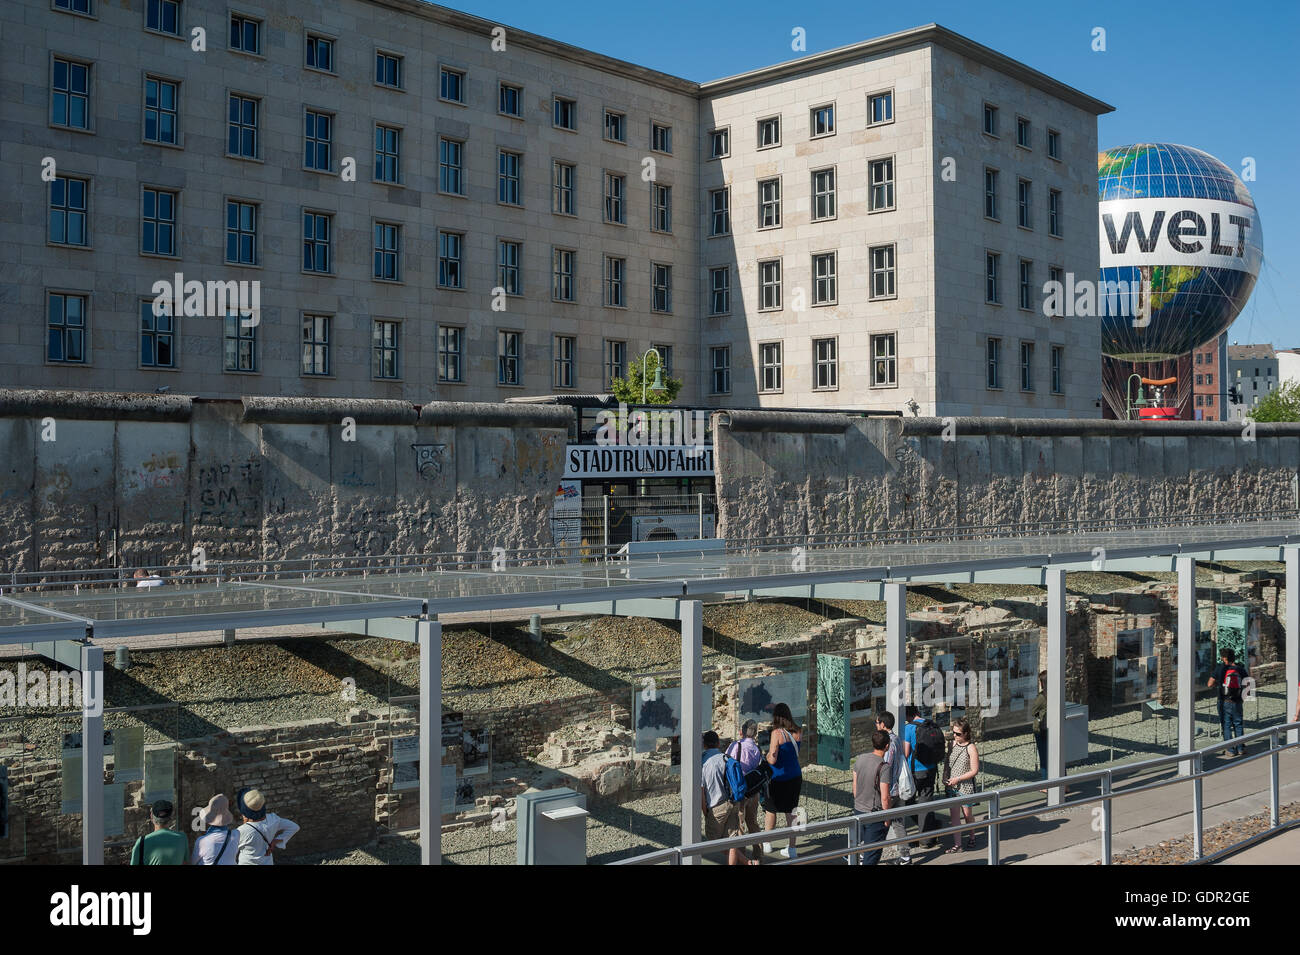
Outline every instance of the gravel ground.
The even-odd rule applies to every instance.
[[[1164,842],[1113,857],[1112,865],[1176,865],[1193,861],[1193,840],[1190,836]],[[1250,837],[1267,830],[1270,823],[1268,812],[1264,812],[1202,831],[1203,855],[1208,855],[1241,842]],[[1282,824],[1300,818],[1300,803],[1292,803],[1280,808],[1279,814]]]

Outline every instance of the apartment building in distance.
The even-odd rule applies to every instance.
[[[1280,386],[1279,361],[1273,346],[1269,344],[1253,344],[1241,345],[1234,343],[1227,346],[1227,369],[1229,386],[1236,386],[1239,390],[1242,402],[1230,406],[1230,419],[1237,420],[1249,416],[1253,408],[1265,397]]]
[[[1094,416],[1101,381],[1096,321],[1044,315],[1042,285],[1052,278],[1097,276],[1096,117],[1111,107],[935,24],[702,85],[416,0],[224,3],[207,0],[14,0],[0,11],[13,52],[0,66],[9,99],[2,150],[15,187],[0,248],[0,290],[11,306],[0,332],[0,386],[177,392],[219,397],[256,394],[490,401],[525,395],[601,392],[652,346],[684,385],[680,402],[723,406],[846,407],[951,415]]]
[[[1227,420],[1230,406],[1228,390],[1229,382],[1223,371],[1226,363],[1227,349],[1227,332],[1194,349],[1192,353],[1193,397],[1192,419],[1197,420],[1218,421]]]

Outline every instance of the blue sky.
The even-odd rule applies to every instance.
[[[1140,141],[1175,142],[1206,150],[1241,174],[1244,157],[1254,157],[1257,180],[1247,183],[1261,215],[1265,263],[1251,299],[1229,333],[1229,341],[1270,342],[1280,347],[1300,347],[1300,238],[1294,225],[1300,222],[1300,125],[1296,121],[1300,73],[1295,43],[1300,34],[1300,4],[1293,0],[1254,0],[1248,3],[1198,0],[1137,0],[1094,2],[1027,0],[915,2],[905,5],[864,3],[859,0],[807,0],[797,3],[768,0],[633,3],[604,0],[561,0],[560,4],[521,0],[456,0],[447,6],[695,81],[714,79],[805,55],[791,50],[791,29],[804,27],[809,54],[931,22],[938,23],[1115,106],[1116,111],[1099,119],[1099,144],[1102,149]],[[1106,29],[1106,52],[1091,50],[1094,27]]]

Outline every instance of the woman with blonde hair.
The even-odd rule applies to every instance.
[[[960,795],[966,796],[975,794],[975,781],[980,769],[978,748],[973,741],[969,721],[963,717],[953,721],[953,740],[947,756],[945,772],[945,781],[948,797]],[[973,813],[968,803],[950,809],[951,823],[953,827],[959,826],[959,817],[967,823],[973,822]],[[954,831],[954,845],[947,853],[955,853],[962,851],[962,836]],[[965,848],[975,849],[974,831],[965,833]]]

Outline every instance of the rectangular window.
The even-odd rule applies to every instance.
[[[1028,310],[1033,310],[1032,262],[1028,260],[1019,260],[1019,307]]]
[[[1049,128],[1047,132],[1047,147],[1049,159],[1060,160],[1060,132]]]
[[[498,110],[500,114],[517,118],[522,118],[522,91],[520,87],[505,83],[499,83],[499,101]]]
[[[261,55],[261,21],[242,15],[232,14],[230,21],[230,49],[246,53]]]
[[[306,67],[330,73],[334,72],[334,41],[326,37],[308,34],[306,41]]]
[[[897,368],[896,333],[870,335],[870,343],[872,359],[871,387],[893,387],[897,385]]]
[[[147,76],[145,80],[144,139],[149,142],[176,145],[178,141],[178,92],[179,84],[158,78]]]
[[[1052,189],[1054,190],[1049,190],[1049,234],[1055,237],[1061,237],[1062,233],[1061,228],[1061,191]]]
[[[258,118],[260,101],[255,98],[230,93],[228,115],[228,155],[235,157],[256,159],[258,155]]]
[[[1034,391],[1033,359],[1034,355],[1034,346],[1033,342],[1021,341],[1020,346],[1020,361],[1021,381],[1020,386],[1022,391],[1030,392]]]
[[[463,146],[461,142],[440,137],[439,144],[439,188],[441,192],[456,195],[463,195],[462,163]]]
[[[90,106],[89,89],[90,65],[56,57],[53,61],[53,72],[51,114],[52,125],[85,130],[90,129]]]
[[[782,264],[780,260],[770,260],[759,263],[760,292],[759,305],[759,310],[779,310],[782,306]]]
[[[604,114],[604,138],[609,141],[621,143],[626,143],[626,115],[620,112],[606,110]]]
[[[812,182],[813,202],[812,217],[813,221],[832,219],[836,217],[836,194],[835,169],[816,170],[812,174]]]
[[[881,211],[893,209],[895,204],[894,193],[894,161],[892,157],[874,160],[869,163],[870,211]]]
[[[499,178],[498,201],[502,203],[517,206],[522,204],[521,176],[522,160],[522,154],[501,150],[499,154]]]
[[[987,370],[986,375],[986,387],[990,389],[1001,389],[1000,366],[1000,353],[1001,339],[992,337],[987,340],[986,353]]]
[[[555,335],[553,339],[553,388],[575,388],[575,357],[576,341],[575,337]]]
[[[605,183],[605,198],[604,217],[606,222],[621,224],[625,224],[626,220],[625,202],[626,198],[626,179],[624,175],[606,172],[604,177]]]
[[[89,184],[88,180],[57,175],[50,183],[49,218],[48,241],[53,244],[75,246],[89,246],[88,213],[88,200]]]
[[[1204,375],[1196,375],[1195,380],[1195,384],[1200,387],[1203,383]]]
[[[1018,216],[1018,226],[1028,229],[1032,227],[1032,187],[1030,181],[1023,179],[1018,179],[1017,190]]]
[[[440,325],[438,329],[438,378],[440,382],[458,383],[463,380],[463,359],[464,329],[460,327]]]
[[[558,301],[575,302],[575,270],[576,254],[573,250],[559,249],[553,249],[553,299]]]
[[[985,214],[986,219],[999,220],[997,201],[998,171],[986,168],[984,172]]]
[[[650,150],[668,154],[672,154],[672,133],[671,126],[651,122]]]
[[[1196,397],[1196,406],[1203,407],[1204,401],[1204,396],[1197,394]]]
[[[54,0],[54,8],[66,12],[87,15],[91,15],[91,8],[90,4],[91,0]]]
[[[1029,120],[1022,117],[1017,117],[1016,125],[1017,127],[1017,145],[1022,148],[1031,149],[1031,124]]]
[[[152,299],[140,302],[140,366],[147,368],[176,368],[175,343],[175,318],[169,314],[155,314]]]
[[[440,99],[459,104],[465,104],[465,74],[461,71],[445,67],[441,67],[440,72]]]
[[[400,282],[400,265],[399,261],[400,251],[401,225],[376,221],[374,225],[374,260],[373,277],[379,280]]]
[[[303,272],[329,273],[331,269],[331,216],[326,213],[307,211],[303,212]]]
[[[553,106],[553,125],[558,128],[574,131],[576,127],[577,104],[575,100],[555,96]]]
[[[332,170],[331,146],[332,142],[332,116],[326,113],[307,110],[304,114],[304,167],[308,169],[327,172]]]
[[[838,388],[838,343],[836,338],[822,338],[813,340],[814,360],[814,390],[834,390]]]
[[[223,347],[223,370],[227,372],[257,372],[257,334],[258,326],[236,312],[226,313],[224,320]]]
[[[1064,350],[1063,346],[1052,346],[1050,351],[1051,367],[1051,390],[1053,394],[1063,394],[1063,360]]]
[[[837,300],[837,253],[833,252],[814,254],[812,258],[813,288],[813,305],[835,304]]]
[[[720,395],[729,394],[731,390],[730,365],[730,346],[715,346],[710,348],[711,368],[711,394]]]
[[[257,204],[235,200],[226,200],[226,248],[225,261],[230,264],[243,265],[256,265],[258,261],[258,226],[259,208]]]
[[[769,393],[783,391],[783,381],[782,342],[767,342],[759,344],[760,364],[760,392]]]
[[[651,183],[651,230],[668,234],[672,232],[672,191],[670,186],[655,183]]]
[[[710,269],[710,294],[709,315],[724,315],[730,313],[730,294],[729,267],[719,267]]]
[[[1213,374],[1207,374],[1205,377],[1206,385],[1214,385],[1214,378]]]
[[[625,286],[626,259],[606,256],[605,260],[604,277],[604,302],[605,306],[626,307]]]
[[[553,211],[559,214],[576,215],[575,194],[575,186],[576,166],[568,163],[556,161],[553,164]]]
[[[810,112],[810,124],[811,138],[833,135],[835,131],[835,121],[834,104],[827,104],[819,107],[814,107]]]
[[[516,331],[498,331],[498,385],[516,386],[521,384],[521,333]]]
[[[710,159],[718,159],[728,157],[730,153],[729,146],[729,127],[709,131]]]
[[[1000,278],[999,274],[1000,262],[1000,254],[986,251],[986,303],[993,304],[1000,304]]]
[[[668,313],[672,312],[672,269],[670,265],[652,264],[652,311]]]
[[[758,183],[759,199],[759,229],[781,227],[781,182],[779,178],[763,180]]]
[[[84,295],[57,293],[50,293],[48,297],[47,340],[47,361],[54,363],[86,363],[86,336],[88,297]]]
[[[626,341],[605,340],[605,377],[604,382],[607,389],[611,387],[614,379],[623,379],[626,374]]]
[[[879,125],[893,122],[892,90],[874,94],[869,97],[869,125]]]
[[[522,294],[521,271],[522,248],[519,242],[504,240],[498,240],[498,286],[508,295],[516,296]]]
[[[400,145],[401,129],[380,125],[375,126],[375,147],[374,180],[379,182],[400,183]]]
[[[758,149],[780,146],[780,116],[764,118],[758,121]]]
[[[896,297],[896,264],[895,245],[889,245],[870,248],[871,278],[870,299],[887,299]]]
[[[177,254],[176,220],[177,192],[144,187],[142,191],[141,226],[141,252],[172,257]]]
[[[373,378],[384,379],[394,380],[400,378],[400,323],[395,321],[374,320],[372,329]]]
[[[998,107],[985,103],[983,107],[983,133],[994,137],[998,137]]]
[[[328,376],[330,372],[330,327],[331,321],[329,316],[306,314],[302,320],[302,340],[301,373],[306,376]]]
[[[403,57],[377,50],[376,57],[375,84],[395,89],[401,89]]]
[[[438,236],[438,288],[463,289],[462,258],[463,235],[456,233],[439,231]]]
[[[709,236],[715,236],[729,235],[731,231],[729,207],[729,188],[726,187],[710,191],[710,207],[711,215]]]
[[[1056,283],[1061,290],[1059,294],[1064,296],[1064,273],[1062,268],[1058,266],[1049,266],[1048,271],[1048,279],[1049,283]],[[1060,317],[1063,313],[1063,308],[1058,304],[1056,309],[1050,311],[1045,301],[1044,308],[1044,314],[1053,317]],[[1048,291],[1045,287],[1044,291],[1045,295]]]

